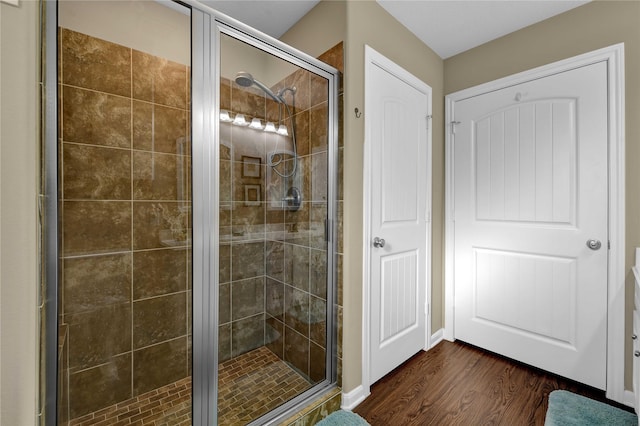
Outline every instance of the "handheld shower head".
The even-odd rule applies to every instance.
[[[239,86],[245,87],[249,87],[253,85],[254,81],[253,76],[249,73],[244,71],[240,71],[236,74],[235,81]]]
[[[258,80],[254,79],[250,73],[243,71],[239,71],[236,75],[235,81],[239,86],[244,87],[249,87],[253,85],[258,87],[274,100],[279,103],[284,103],[282,98],[273,93],[268,87]]]

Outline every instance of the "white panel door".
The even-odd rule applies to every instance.
[[[606,348],[608,240],[607,215],[607,70],[605,61],[457,102],[454,106],[455,123],[454,148],[455,293],[455,338],[601,389],[606,388]],[[588,240],[598,241],[602,247],[588,247]]]
[[[370,379],[372,384],[426,346],[426,295],[427,225],[428,167],[427,134],[429,99],[428,94],[374,63],[368,65],[371,91],[367,91],[368,122],[371,147],[371,236],[385,240],[384,246],[375,246],[371,240],[370,273]]]

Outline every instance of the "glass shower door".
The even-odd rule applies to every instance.
[[[219,318],[218,423],[222,425],[246,424],[279,407],[329,378],[327,321],[332,303],[328,298],[328,266],[329,246],[326,233],[326,222],[328,215],[328,171],[329,85],[326,78],[230,35],[220,34],[221,73],[219,91],[220,112],[219,247]]]

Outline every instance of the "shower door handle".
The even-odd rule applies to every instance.
[[[373,246],[377,248],[382,248],[385,246],[385,242],[386,243],[384,239],[377,237],[375,237],[373,241]]]

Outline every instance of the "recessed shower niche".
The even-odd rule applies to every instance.
[[[263,42],[260,34],[237,23],[229,24],[209,10],[159,2],[57,2],[59,8],[56,141],[58,186],[57,225],[57,307],[55,331],[57,336],[55,380],[56,424],[84,425],[114,422],[130,417],[158,424],[260,424],[282,419],[309,399],[336,385],[336,317],[335,264],[336,255],[337,71],[284,45]]]

